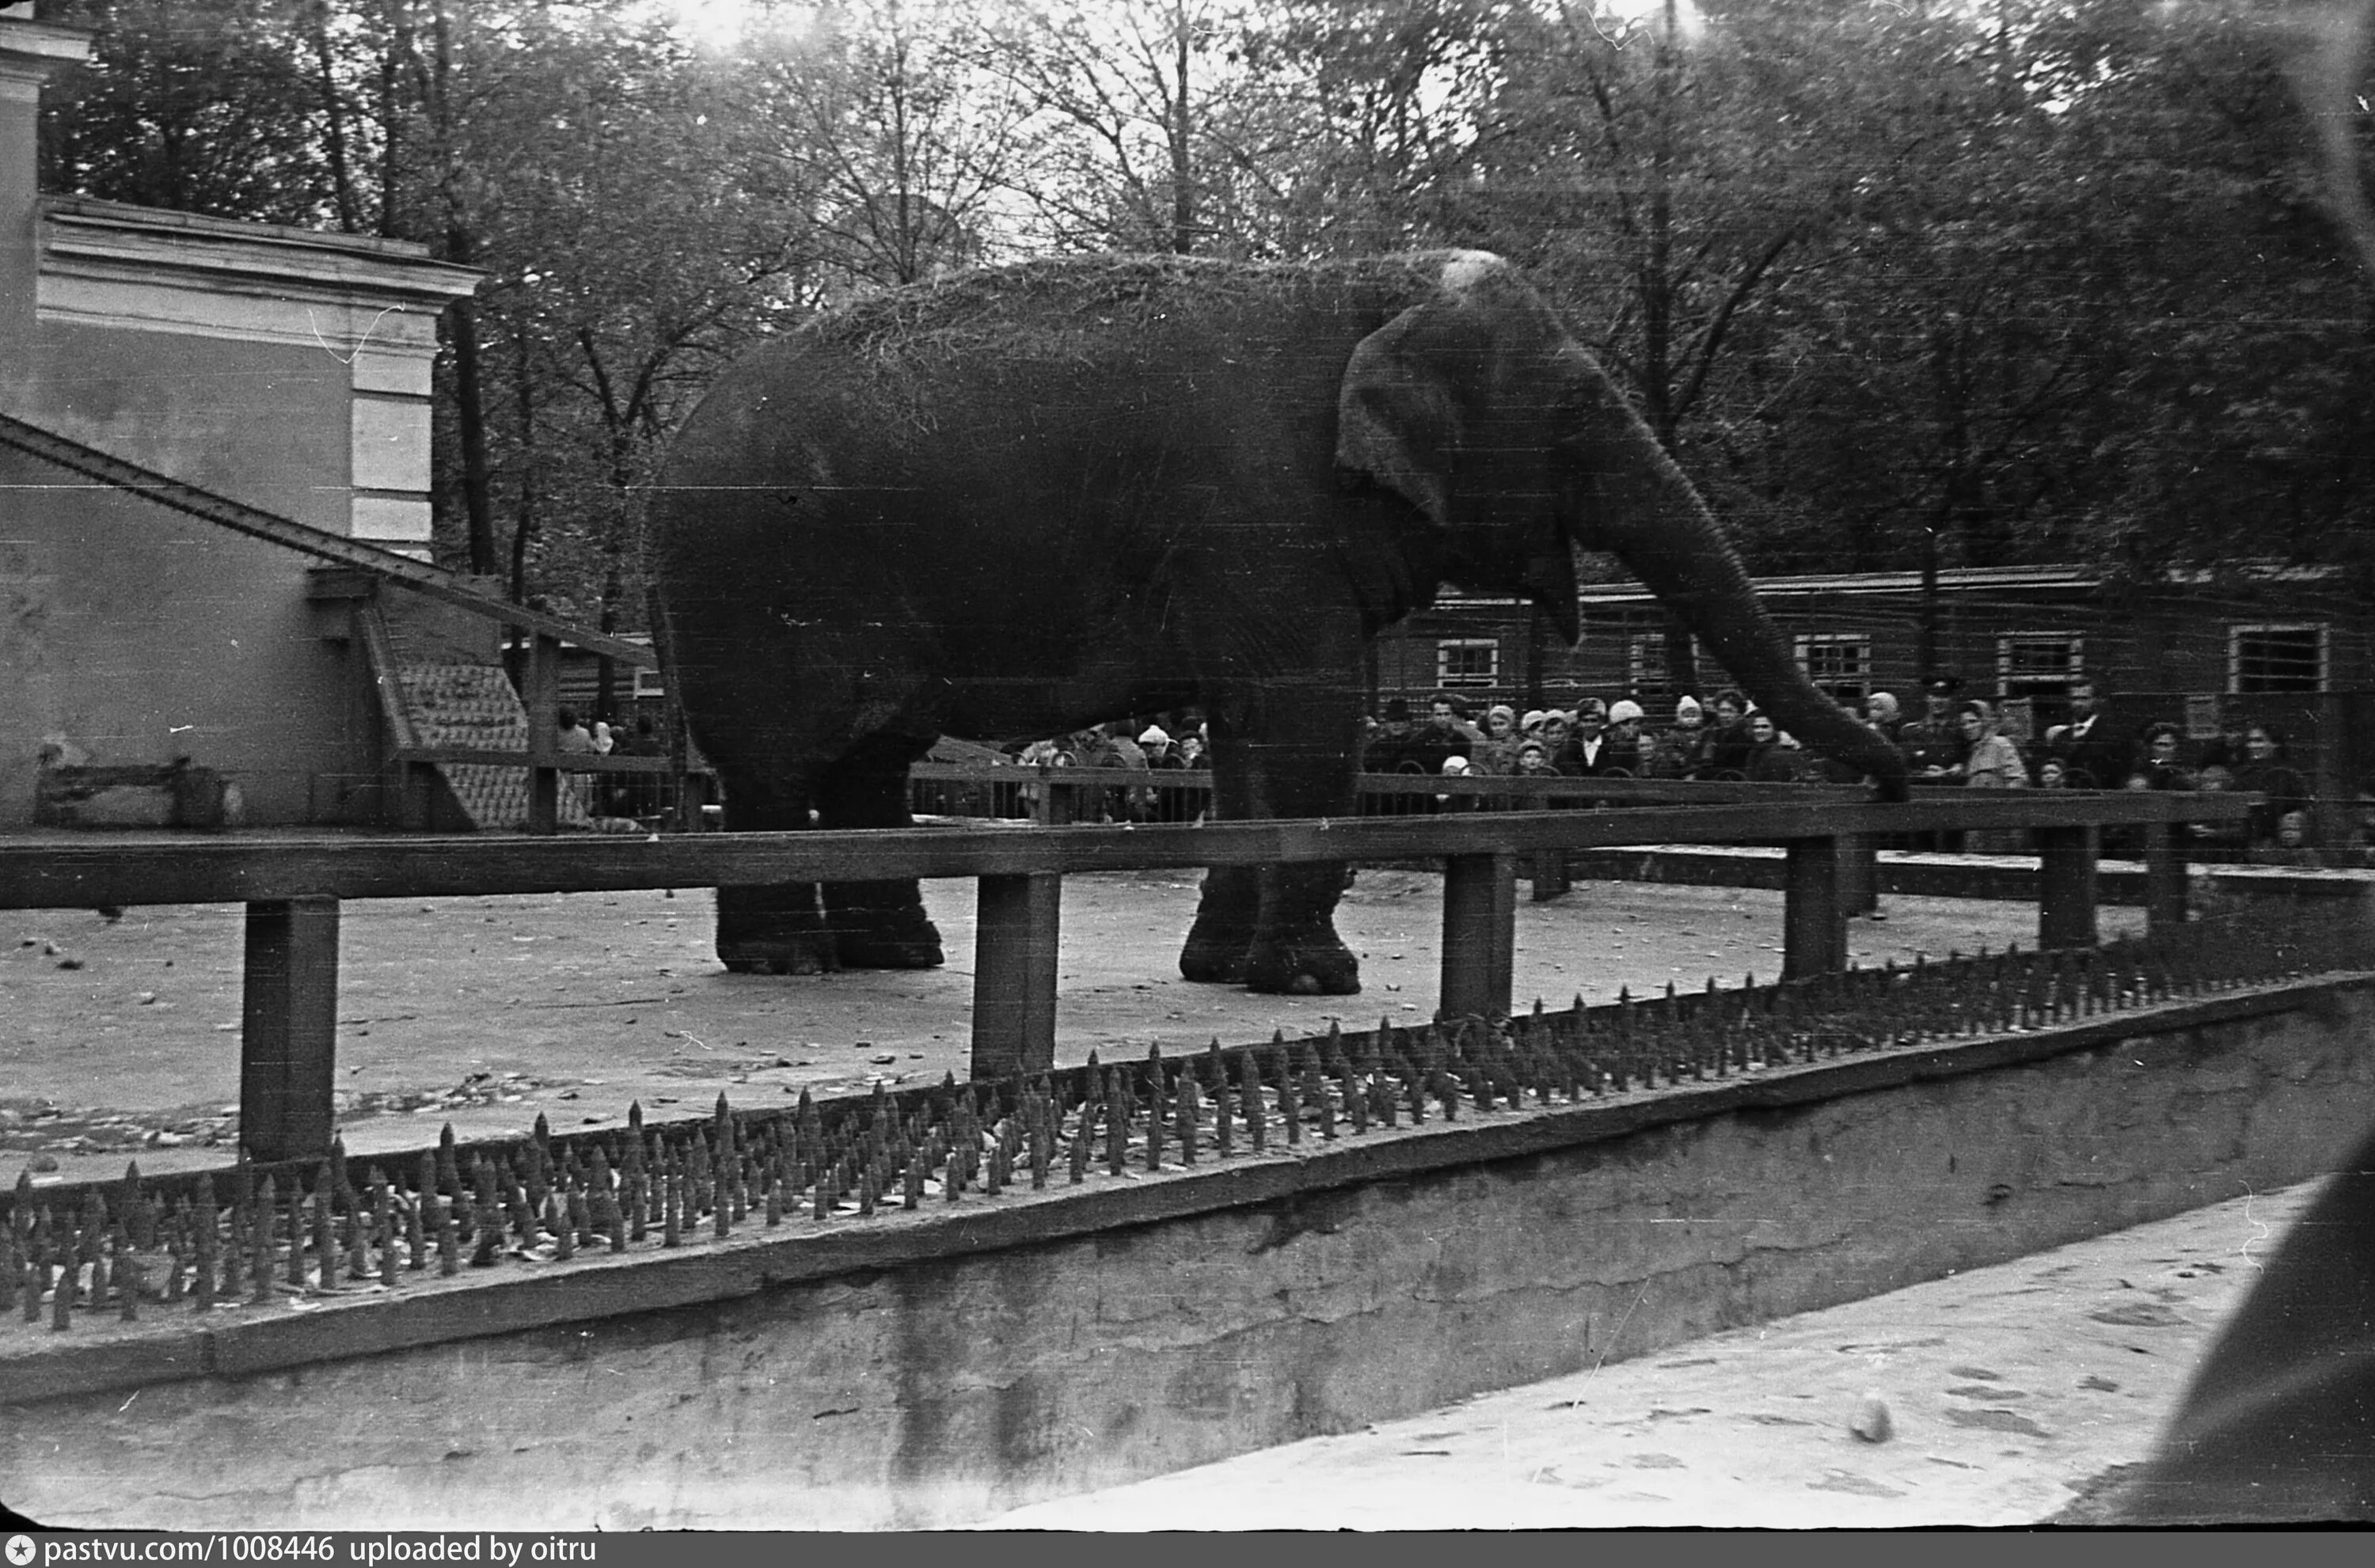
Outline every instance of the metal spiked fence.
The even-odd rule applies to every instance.
[[[541,1117],[526,1138],[463,1145],[448,1127],[435,1148],[357,1161],[337,1147],[328,1159],[145,1177],[134,1163],[120,1181],[39,1187],[24,1173],[0,1204],[0,1339],[150,1313],[228,1311],[320,1294],[401,1290],[418,1279],[696,1244],[745,1231],[864,1224],[883,1215],[1247,1160],[1459,1121],[1508,1117],[1867,1053],[2034,1030],[2367,965],[2363,935],[2340,922],[2258,912],[2088,949],[1989,953],[1826,973],[1777,984],[1706,987],[1494,1020],[1468,1017],[1241,1046],[1058,1068],[1035,1075],[859,1096],[740,1113],[721,1094],[710,1117],[651,1125],[631,1105],[624,1126],[555,1135]]]

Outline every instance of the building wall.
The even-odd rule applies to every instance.
[[[430,537],[431,374],[442,307],[475,286],[476,273],[429,260],[422,247],[36,193],[35,112],[43,78],[87,53],[87,34],[35,23],[20,8],[0,13],[0,411],[56,435],[313,528],[425,558]],[[164,764],[183,757],[237,780],[250,822],[342,820],[353,808],[323,796],[372,769],[374,739],[351,651],[319,631],[344,631],[343,617],[309,602],[310,555],[248,538],[0,447],[0,831],[30,822],[41,752],[53,739],[74,759],[100,764]]]
[[[198,486],[326,531],[347,534],[351,454],[349,368],[320,349],[150,329],[110,328],[51,320],[41,325],[35,379],[21,416],[55,433]]]
[[[1441,645],[1447,642],[1471,645],[1491,643],[1494,673],[1489,684],[1451,683],[1448,687],[1476,706],[1501,701],[1521,707],[1567,699],[1586,687],[1589,648],[1569,648],[1547,622],[1539,623],[1530,607],[1518,601],[1468,602],[1442,606],[1409,618],[1382,632],[1374,648],[1376,698],[1381,703],[1397,696],[1417,701],[1444,687]]]
[[[467,290],[475,274],[427,260],[417,247],[53,196],[44,200],[34,383],[20,395],[29,419],[124,457],[324,529],[425,559],[431,536],[431,372],[443,302]]]
[[[58,489],[59,470],[0,448],[0,712],[9,715],[0,748],[0,830],[30,824],[40,745],[56,736],[99,764],[162,764],[182,757],[225,772],[240,784],[250,822],[303,822],[335,815],[334,804],[315,801],[315,775],[360,773],[370,770],[369,737],[356,732],[356,675],[341,645],[323,640],[306,596],[307,559],[175,513],[130,493],[77,485]]]

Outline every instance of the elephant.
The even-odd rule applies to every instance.
[[[1339,816],[1353,809],[1366,643],[1453,584],[1531,596],[1571,645],[1578,637],[1576,550],[1611,550],[1685,619],[1739,684],[1799,738],[1901,794],[1898,755],[1810,683],[1763,612],[1723,531],[1613,383],[1514,265],[1486,252],[1449,251],[1295,265],[1147,256],[1038,260],[884,291],[821,315],[729,366],[682,423],[652,484],[646,534],[661,653],[693,737],[718,774],[732,831],[907,825],[906,769],[943,734],[992,742],[1046,736],[1193,703],[1207,714],[1217,819]],[[1359,965],[1333,930],[1340,866],[1211,869],[1179,963],[1186,978],[1305,995],[1356,993]],[[940,945],[913,881],[721,889],[715,952],[729,970],[783,973],[939,964]]]

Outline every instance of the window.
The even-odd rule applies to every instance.
[[[1666,637],[1661,630],[1652,634],[1634,634],[1627,639],[1626,693],[1641,701],[1677,697],[1684,693],[1674,682],[1669,662]],[[1692,639],[1693,663],[1701,691],[1729,683],[1719,667]]]
[[[1436,687],[1445,690],[1491,688],[1498,682],[1499,644],[1496,639],[1444,639],[1436,642]]]
[[[2021,632],[2003,635],[1998,640],[1998,694],[2003,697],[2043,696],[2065,699],[2070,681],[2083,668],[2084,639],[2076,634],[2062,632]]]
[[[656,668],[638,666],[633,670],[632,697],[636,700],[660,700],[666,695],[661,671]]]
[[[2084,668],[2084,638],[2076,633],[2049,631],[2008,633],[1999,638],[1997,645],[1997,695],[2001,703],[2026,702],[2032,734],[2042,735],[2048,727],[2069,721],[2068,690],[2073,680]]]
[[[1838,701],[1850,705],[1860,702],[1871,690],[1871,639],[1867,633],[1819,633],[1799,635],[1795,640],[1796,657],[1812,683]]]
[[[1671,693],[1672,682],[1664,637],[1635,635],[1628,639],[1627,667],[1627,690],[1663,696]]]
[[[2236,693],[2322,690],[2326,681],[2326,628],[2322,623],[2233,625],[2229,629],[2229,690]]]

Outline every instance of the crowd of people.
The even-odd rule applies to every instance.
[[[1476,720],[1457,696],[1436,696],[1426,719],[1415,721],[1406,700],[1393,699],[1369,725],[1362,759],[1363,771],[1373,772],[1449,772],[1479,775],[1794,781],[1834,777],[1833,770],[1778,729],[1739,691],[1726,690],[1708,706],[1687,695],[1675,703],[1672,724],[1652,728],[1640,702],[1586,698],[1572,710],[1551,708],[1520,713],[1507,704],[1492,705]]]
[[[2375,865],[2375,787],[2362,791],[2350,820],[2332,819],[2321,835],[2309,784],[2289,759],[2284,734],[2271,723],[2235,718],[2216,739],[2191,742],[2179,724],[2115,713],[2093,678],[2078,677],[2068,685],[2068,720],[2020,738],[2004,732],[1997,704],[1966,693],[1951,675],[1924,682],[1919,713],[1908,715],[1894,694],[1876,690],[1853,708],[1854,716],[1901,750],[1911,781],[1934,787],[2244,791],[2263,797],[2245,821],[2209,821],[2184,828],[2191,858],[2315,866]],[[1364,725],[1361,772],[1452,776],[1857,783],[1857,775],[1798,743],[1737,690],[1723,690],[1706,701],[1684,695],[1656,722],[1637,700],[1584,697],[1571,708],[1473,707],[1458,693],[1436,693],[1422,719],[1407,699],[1394,698]],[[1099,768],[1158,773],[1208,767],[1201,715],[1184,710],[1146,724],[1117,723],[1024,746],[1013,760],[1024,765]],[[1074,796],[1086,820],[1192,821],[1204,810],[1203,792],[1147,778]],[[2030,847],[2020,831],[1931,836],[1929,846],[2011,853]],[[1379,810],[1447,808],[1461,796],[1377,802]],[[1035,785],[1026,784],[1017,810],[1034,815]],[[2105,843],[2113,854],[2135,849],[2113,831]]]
[[[2244,791],[2264,797],[2245,822],[2208,822],[2189,829],[2189,854],[2199,859],[2249,859],[2313,865],[2375,860],[2367,848],[2319,849],[2311,793],[2275,725],[2237,718],[2216,739],[2195,743],[2172,721],[2139,722],[2111,713],[2096,680],[2079,676],[2068,685],[2069,718],[2024,741],[2004,733],[1995,703],[1963,692],[1960,680],[1946,675],[1924,683],[1920,713],[1907,717],[1894,694],[1875,690],[1854,710],[1859,720],[1899,748],[1915,783],[1965,787]],[[1653,724],[1640,702],[1585,698],[1573,708],[1527,711],[1495,703],[1478,713],[1454,693],[1435,696],[1425,719],[1416,719],[1407,700],[1393,699],[1369,725],[1362,765],[1365,772],[1777,782],[1854,782],[1837,765],[1802,748],[1738,690],[1726,690],[1706,703],[1684,695],[1664,724]],[[2357,822],[2334,824],[2332,837],[2365,841],[2375,831],[2375,792],[2365,792]],[[2023,847],[1974,842],[1973,849]]]
[[[618,820],[647,819],[665,809],[668,781],[657,773],[569,775],[565,782],[588,817]],[[649,714],[638,715],[631,727],[598,720],[586,726],[573,709],[564,705],[557,711],[554,749],[562,756],[576,755],[664,757],[668,752]]]

